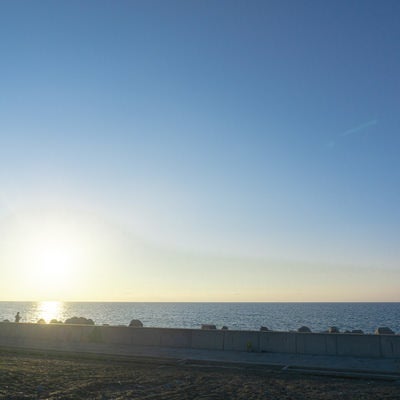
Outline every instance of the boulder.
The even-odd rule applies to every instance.
[[[216,329],[216,325],[210,324],[202,324],[201,327],[202,330],[214,330]]]
[[[306,326],[301,326],[303,327],[298,328],[297,332],[302,333],[311,333],[311,329],[310,328]]]
[[[138,319],[134,319],[130,321],[129,327],[139,328],[143,327],[143,323],[139,320]]]
[[[260,329],[260,331],[264,331],[265,332],[270,331],[270,329],[264,326],[261,326]]]
[[[375,330],[375,334],[379,334],[392,335],[395,333],[389,328],[387,327],[379,327]]]
[[[330,327],[328,329],[328,333],[340,333],[339,329],[335,326]]]
[[[228,330],[228,327],[226,326],[224,326],[220,329],[223,330]]]
[[[79,317],[73,316],[75,317],[70,318],[65,321],[65,324],[71,324],[88,325],[94,325],[94,321],[92,319],[88,319],[84,317]]]

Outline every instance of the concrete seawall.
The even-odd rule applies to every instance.
[[[119,326],[100,326],[56,324],[0,323],[0,346],[28,347],[33,343],[37,346],[45,349],[47,344],[64,348],[69,344],[78,344],[84,348],[85,344],[139,346],[163,347],[228,351],[280,353],[331,356],[345,356],[379,358],[400,358],[400,335],[379,335],[277,332],[185,329],[159,328],[135,328]]]

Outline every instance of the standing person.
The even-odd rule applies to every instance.
[[[18,323],[19,323],[19,322],[21,319],[20,312],[17,312],[16,316],[15,314],[15,322]]]

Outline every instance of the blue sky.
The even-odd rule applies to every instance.
[[[367,300],[377,274],[387,276],[375,290],[373,300],[400,300],[390,286],[399,273],[400,177],[399,147],[400,103],[400,3],[396,1],[94,1],[1,1],[0,10],[0,212],[3,243],[24,243],[23,234],[9,237],[11,221],[30,214],[38,229],[52,217],[61,226],[64,220],[81,221],[87,231],[119,231],[105,242],[119,243],[122,236],[158,255],[157,261],[133,260],[131,252],[110,250],[107,271],[116,268],[126,276],[140,264],[146,277],[165,273],[178,287],[184,273],[191,284],[198,279],[198,271],[228,271],[226,265],[242,265],[243,274],[264,270],[264,280],[280,275],[275,286],[278,294],[289,274],[320,276],[319,284],[355,271],[366,271],[365,291],[354,300]],[[224,285],[234,284],[241,300],[264,300],[262,284],[257,290],[239,272]],[[351,300],[351,286],[339,297],[313,296],[305,282],[301,296],[292,291],[277,300]],[[203,295],[193,296],[193,300],[214,300],[216,291],[211,280],[201,279]],[[16,258],[10,257],[3,267],[10,270],[9,286],[19,280]],[[226,291],[218,300],[236,300]],[[122,300],[138,300],[134,295],[127,293]],[[265,287],[265,300],[275,300]],[[94,267],[98,249],[91,252]],[[80,301],[83,295],[77,292],[72,298]],[[281,264],[292,265],[288,273]],[[143,292],[141,299],[153,300]],[[114,287],[124,284],[116,279]],[[89,298],[101,299],[100,293]]]

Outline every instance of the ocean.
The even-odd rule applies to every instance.
[[[361,329],[366,333],[373,333],[378,326],[388,326],[397,333],[400,333],[400,303],[189,303],[115,302],[0,302],[0,321],[7,320],[14,321],[15,314],[19,311],[22,318],[20,322],[27,322],[36,323],[40,318],[49,323],[52,319],[63,321],[72,316],[81,316],[92,319],[98,325],[106,324],[115,325],[128,325],[132,319],[140,319],[146,327],[198,328],[203,324],[214,324],[219,328],[225,325],[230,329],[241,330],[259,330],[260,326],[265,326],[272,330],[281,331],[297,330],[300,326],[305,325],[315,332],[321,332],[332,326],[336,326],[342,331],[346,330]]]

